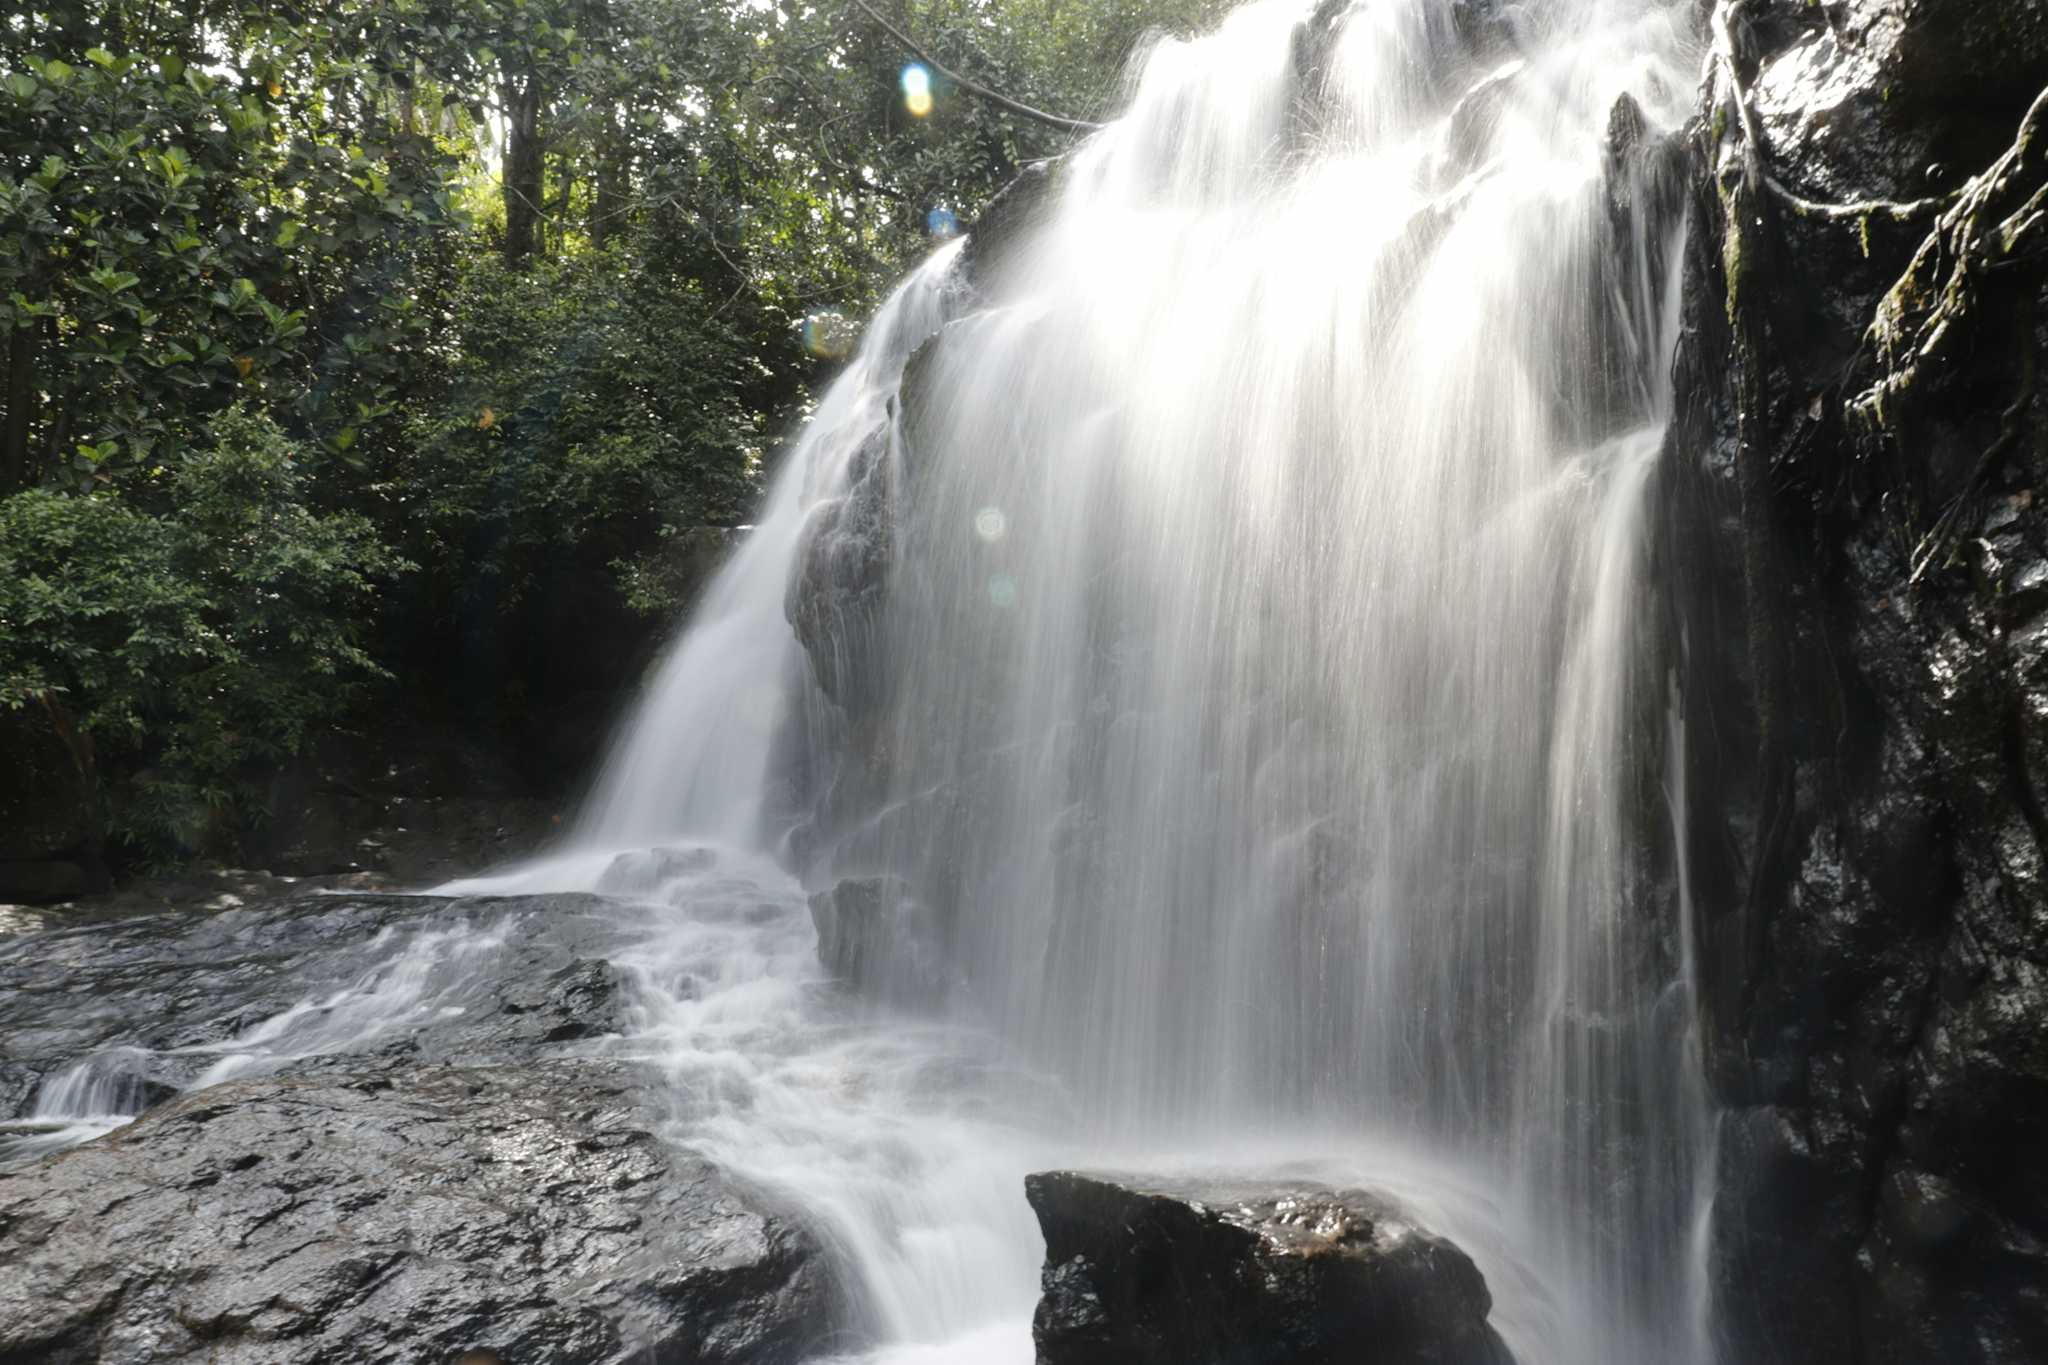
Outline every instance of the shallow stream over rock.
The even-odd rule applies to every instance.
[[[0,1073],[10,1080],[0,1183],[0,1256],[14,1271],[0,1296],[0,1356],[44,1360],[401,1360],[483,1346],[514,1362],[624,1361],[653,1346],[692,1360],[1023,1364],[1033,1359],[1031,1325],[1045,1245],[1023,1190],[1027,1173],[1109,1155],[1128,1170],[1201,1171],[1224,1164],[1398,1191],[1470,1252],[1494,1289],[1496,1326],[1532,1360],[1563,1357],[1573,1316],[1541,1275],[1541,1237],[1518,1244],[1494,1200],[1425,1162],[1350,1133],[1188,1134],[1177,1144],[1132,1144],[1087,1123],[1062,1085],[1029,1069],[991,1037],[862,1001],[820,967],[810,908],[802,890],[763,858],[702,847],[558,860],[510,877],[522,895],[312,895],[209,914],[162,915],[0,940]],[[620,895],[538,891],[549,880],[618,887]]]

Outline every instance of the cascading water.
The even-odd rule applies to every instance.
[[[1335,19],[1260,0],[1202,40],[1157,45],[1138,66],[1128,112],[1065,159],[1034,222],[959,278],[958,246],[944,248],[897,293],[819,409],[750,540],[721,575],[619,745],[572,850],[516,884],[586,884],[614,850],[689,839],[778,854],[809,884],[880,875],[921,906],[955,987],[938,1019],[846,1014],[820,994],[801,897],[765,865],[746,870],[751,919],[696,872],[642,890],[677,906],[673,931],[647,945],[645,1055],[678,1077],[677,1136],[798,1198],[837,1241],[890,1359],[1024,1359],[1037,1244],[1016,1181],[1031,1164],[1296,1163],[1407,1192],[1475,1253],[1496,1292],[1496,1324],[1524,1362],[1703,1361],[1709,1354],[1695,1277],[1706,1123],[1682,966],[1686,892],[1653,885],[1640,850],[1658,839],[1654,749],[1683,742],[1644,649],[1644,500],[1668,404],[1678,226],[1652,132],[1682,120],[1695,48],[1687,2],[1602,0],[1520,5],[1377,0]]]
[[[909,353],[944,321],[953,292],[952,267],[961,243],[941,249],[899,288],[871,324],[863,346],[824,397],[771,494],[763,516],[710,586],[687,631],[667,658],[613,752],[579,821],[574,843],[584,846],[639,846],[682,832],[744,843],[759,841],[769,780],[770,751],[791,683],[802,678],[804,660],[784,618],[785,595],[807,515],[814,504],[842,493],[850,463],[867,442],[894,434],[894,398]]]

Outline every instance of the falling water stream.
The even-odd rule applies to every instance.
[[[687,1141],[795,1197],[828,1227],[862,1288],[883,1360],[1026,1360],[1038,1241],[1017,1189],[1027,1168],[1062,1163],[1312,1170],[1400,1191],[1473,1250],[1496,1293],[1495,1323],[1525,1362],[1703,1361],[1709,1354],[1699,1278],[1706,1132],[1682,953],[1687,892],[1649,884],[1644,821],[1680,817],[1644,764],[1684,737],[1647,649],[1644,498],[1668,412],[1679,231],[1649,161],[1616,150],[1682,121],[1697,57],[1688,4],[1587,0],[1492,6],[1401,0],[1355,5],[1319,41],[1301,5],[1262,0],[1195,42],[1161,42],[1136,67],[1126,114],[1066,157],[1033,224],[968,274],[945,246],[897,291],[801,439],[753,537],[718,581],[621,739],[580,832],[585,882],[609,850],[689,839],[774,855],[809,888],[881,873],[936,910],[953,985],[947,1007],[897,1014],[823,1007],[799,893],[764,856],[749,875],[786,897],[773,922],[711,933],[690,886],[665,886],[678,928],[648,945],[646,1054],[707,1103],[677,1117]],[[789,626],[791,582],[818,535],[852,538],[887,559],[887,598],[818,633],[808,662]],[[886,484],[884,525],[841,513]],[[519,875],[575,883],[561,860]]]
[[[1650,877],[1641,851],[1684,814],[1654,765],[1685,741],[1648,628],[1645,500],[1669,406],[1678,244],[1649,159],[1616,155],[1617,130],[1653,135],[1683,121],[1698,60],[1690,0],[1370,0],[1316,37],[1304,3],[1255,0],[1203,39],[1159,42],[1134,68],[1127,112],[1065,157],[1032,224],[970,267],[958,241],[939,248],[886,303],[787,458],[759,523],[718,576],[623,732],[573,838],[554,856],[450,891],[604,889],[659,912],[621,963],[639,983],[639,1027],[621,1045],[667,1077],[672,1136],[787,1197],[818,1225],[856,1291],[847,1358],[878,1362],[1027,1363],[1041,1243],[1020,1182],[1055,1165],[1305,1173],[1392,1190],[1474,1254],[1495,1296],[1494,1323],[1525,1365],[1709,1361],[1700,1273],[1708,1131],[1687,988],[1687,888]],[[940,1000],[890,1006],[836,989],[819,966],[806,892],[883,874],[932,912],[951,985]],[[889,491],[880,523],[833,522],[886,563],[886,590],[807,654],[790,625],[791,584],[823,523],[879,478]],[[648,860],[622,885],[619,853],[685,846],[710,852]]]

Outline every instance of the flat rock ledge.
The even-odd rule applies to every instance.
[[[107,1137],[0,1176],[0,1362],[102,1362],[449,1362],[472,1352],[513,1365],[657,1361],[680,1365],[790,1365],[815,1355],[830,1334],[836,1299],[818,1247],[800,1228],[701,1161],[654,1138],[627,1067],[592,1061],[352,1070],[339,1058],[321,1071],[218,1085],[154,1110]]]
[[[1041,1298],[1032,1323],[1039,1365],[1513,1365],[1512,1356],[1487,1321],[1492,1297],[1471,1258],[1387,1195],[1299,1182],[1207,1181],[1050,1171],[1026,1177],[1026,1192],[1048,1243]]]

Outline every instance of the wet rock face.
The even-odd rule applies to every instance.
[[[991,200],[972,224],[963,251],[961,267],[972,279],[984,284],[999,271],[1018,238],[1040,222],[1048,210],[1057,167],[1055,161],[1046,160],[1026,164],[1017,177]]]
[[[1748,1362],[2019,1362],[2048,1357],[2048,932],[2043,784],[2048,781],[2048,508],[2048,418],[2036,380],[2048,358],[2041,224],[2016,211],[2048,184],[2032,103],[2048,75],[2048,29],[2036,0],[1855,0],[1822,6],[1749,3],[1731,29],[1771,188],[1743,215],[1742,129],[1727,63],[1714,63],[1692,144],[1695,199],[1662,544],[1688,721],[1685,781],[1710,1073],[1725,1112],[1712,1259],[1730,1359]],[[1814,213],[1783,192],[1826,203],[1934,200],[1911,213]]]
[[[0,1217],[0,1362],[444,1361],[475,1347],[516,1365],[580,1362],[792,1362],[813,1358],[835,1322],[837,1297],[822,1254],[796,1221],[657,1136],[634,1070],[606,1056],[605,1037],[629,1031],[632,1000],[612,959],[645,928],[638,908],[582,895],[459,900],[422,896],[310,896],[203,915],[151,915],[0,941],[0,1120]],[[98,1140],[53,1154],[32,1113],[78,1113],[143,1113]],[[614,870],[628,884],[697,862],[691,850],[665,850]]]
[[[877,651],[877,624],[882,608],[892,544],[891,514],[895,471],[890,457],[890,431],[885,424],[874,431],[853,458],[847,492],[814,506],[802,531],[802,550],[785,598],[785,614],[810,659],[819,688],[836,705],[856,711],[876,704],[885,675]]]
[[[831,1311],[818,1251],[798,1229],[698,1161],[654,1140],[627,1072],[615,1065],[543,1063],[527,1067],[443,1067],[236,1082],[190,1096],[100,1141],[0,1179],[0,1359],[45,1361],[437,1361],[482,1348],[513,1362],[784,1362],[808,1358]]]
[[[1385,1195],[1311,1185],[1176,1181],[1054,1172],[1028,1176],[1025,1189],[1047,1240],[1043,1293],[1032,1324],[1039,1365],[1474,1365],[1512,1365],[1512,1357],[1486,1322],[1492,1296],[1468,1256]]]
[[[248,1055],[264,1070],[293,1066],[293,1054],[319,1049],[346,1051],[358,1067],[525,1061],[562,1044],[623,1030],[625,1001],[609,957],[629,932],[616,910],[595,897],[557,896],[465,900],[393,895],[315,895],[208,914],[152,915],[0,940],[0,1120],[26,1117],[44,1083],[97,1056],[121,1061],[142,1093],[175,1094],[229,1056]],[[429,975],[424,995],[408,1001],[397,961],[410,949],[412,967]],[[261,1026],[303,1003],[293,1029],[264,1037]]]
[[[917,900],[907,883],[896,877],[844,878],[830,890],[810,895],[809,906],[818,935],[818,960],[835,976],[866,997],[902,1004],[938,1004],[946,994],[949,978],[941,927],[932,911]]]

